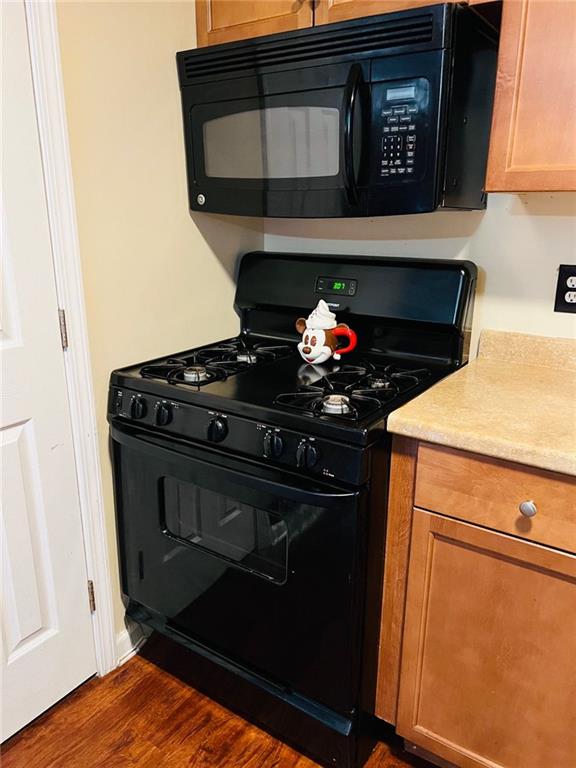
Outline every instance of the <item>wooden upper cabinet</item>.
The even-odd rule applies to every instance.
[[[196,0],[197,43],[199,47],[255,37],[379,14],[411,9],[443,2],[457,2],[461,0]],[[484,3],[488,0],[467,0],[471,4]]]
[[[315,24],[333,23],[350,19],[404,10],[438,3],[444,0],[318,0],[315,10]]]
[[[313,5],[311,0],[197,0],[196,9],[197,43],[199,47],[255,37],[313,26]]]
[[[572,0],[504,0],[496,90],[486,187],[487,191],[576,191],[576,2]]]

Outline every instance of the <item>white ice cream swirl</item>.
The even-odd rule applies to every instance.
[[[334,312],[331,311],[327,303],[322,299],[320,299],[317,306],[310,314],[306,320],[306,327],[310,329],[317,329],[326,330],[334,328],[337,326],[336,316]]]

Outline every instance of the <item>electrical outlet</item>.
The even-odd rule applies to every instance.
[[[554,311],[559,312],[576,313],[576,265],[559,265],[558,277]]]

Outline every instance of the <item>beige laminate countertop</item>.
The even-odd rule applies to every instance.
[[[393,433],[576,476],[576,340],[550,338],[485,330],[481,336],[478,358],[388,416],[388,429]]]

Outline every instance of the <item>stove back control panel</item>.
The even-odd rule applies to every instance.
[[[241,454],[290,468],[296,468],[313,475],[357,485],[366,481],[368,476],[367,452],[356,446],[351,446],[277,427],[246,418],[151,395],[144,395],[115,387],[110,390],[109,412],[112,417],[119,417],[143,426],[149,426],[168,435],[172,434],[196,442],[214,444],[235,454]]]

